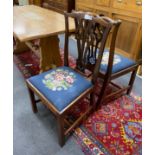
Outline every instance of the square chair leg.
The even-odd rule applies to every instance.
[[[64,124],[63,117],[59,116],[57,118],[58,134],[58,137],[59,143],[61,147],[65,144],[65,133]]]
[[[39,112],[38,111],[36,103],[35,98],[33,91],[29,88],[28,87],[29,95],[31,100],[31,104],[33,112],[35,113]]]
[[[132,90],[135,79],[137,71],[138,68],[132,72],[128,86],[129,85],[130,86],[128,90],[127,91],[127,95],[130,95],[131,91]]]

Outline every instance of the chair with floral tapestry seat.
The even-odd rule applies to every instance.
[[[112,35],[109,49],[107,48],[104,50],[99,73],[99,78],[103,79],[103,82],[101,90],[98,98],[97,105],[98,107],[102,102],[102,104],[106,104],[113,99],[115,99],[119,97],[124,94],[130,95],[134,82],[139,65],[141,65],[141,60],[138,60],[137,62],[122,55],[117,53],[115,49],[115,42],[117,37],[117,33],[121,24],[121,21],[113,25],[112,31]],[[129,74],[127,73],[131,73],[131,74],[128,85],[124,87],[123,85],[123,87],[117,84],[115,81],[115,84],[112,80],[116,79],[124,75]],[[109,93],[107,90],[107,89],[110,84],[116,88],[117,89],[113,92]]]
[[[65,13],[65,26],[66,28],[65,35],[64,66],[55,68],[35,76],[31,77],[26,81],[31,99],[32,109],[35,114],[37,111],[37,107],[36,103],[40,101],[54,114],[57,120],[58,128],[58,132],[59,142],[60,146],[63,146],[65,142],[65,138],[76,126],[80,124],[83,119],[94,110],[95,106],[94,97],[94,89],[95,87],[102,56],[107,38],[113,24],[114,24],[113,20],[101,18],[98,16],[91,16],[86,13],[78,12],[71,13]],[[70,34],[69,29],[69,18],[73,18],[75,22],[75,28],[76,32],[75,34],[77,42],[79,59],[77,59],[76,66],[74,69],[69,67],[68,56],[68,50],[69,38],[68,40]],[[84,71],[85,71],[85,67],[88,63],[91,64],[90,61],[87,61],[90,56],[89,47],[94,46],[91,44],[101,44],[99,51],[98,58],[91,77],[85,76]],[[78,117],[77,119],[72,122],[67,119],[68,114],[71,108],[74,108],[74,106],[79,104],[79,101],[83,100],[85,97],[89,101],[89,105],[85,112]],[[38,96],[40,100],[36,100],[34,93]]]

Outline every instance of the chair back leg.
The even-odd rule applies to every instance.
[[[90,95],[90,106],[94,107],[93,108],[93,111],[97,110],[96,109],[96,108],[95,95],[93,91]]]
[[[128,86],[129,85],[130,86],[128,90],[127,91],[127,95],[130,95],[131,91],[132,90],[135,79],[138,67],[137,65],[137,68],[132,72]]]
[[[103,84],[103,85],[99,94],[97,102],[97,109],[99,105],[101,105],[104,100],[106,94],[106,90],[110,81],[110,79],[109,78],[105,78]],[[105,102],[102,104],[107,104]]]

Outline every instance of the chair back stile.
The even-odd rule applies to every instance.
[[[84,73],[86,68],[93,68],[93,70],[91,78],[93,84],[95,83],[97,79],[104,50],[108,35],[114,23],[114,21],[107,18],[101,17],[95,14],[86,13],[80,12],[75,12],[71,13],[65,13],[65,23],[66,29],[65,33],[64,60],[64,65],[68,66],[69,65],[68,60],[68,47],[69,27],[69,17],[70,17],[74,18],[75,24],[75,38],[77,42],[78,56],[76,63],[76,69]],[[99,51],[97,54],[97,50],[99,46]]]
[[[112,38],[110,44],[109,54],[109,58],[107,68],[107,72],[105,76],[107,76],[104,78],[109,77],[110,77],[110,76],[112,73],[113,64],[115,52],[115,46],[117,35],[117,33],[121,24],[121,22],[122,21],[118,20],[117,21],[116,20],[113,28],[115,29],[113,29]]]
[[[115,20],[114,22],[112,36],[110,43],[109,52],[109,56],[107,65],[107,69],[104,75],[101,74],[103,73],[99,73],[100,75],[98,76],[101,76],[104,80],[99,96],[97,103],[97,107],[98,106],[102,103],[104,98],[106,94],[101,92],[105,92],[106,90],[106,86],[107,88],[108,83],[111,79],[112,72],[114,59],[115,53],[115,45],[118,31],[121,24],[121,20]],[[105,18],[107,17],[102,17]]]
[[[65,35],[64,48],[64,66],[68,66],[67,67],[69,66],[68,57],[68,53],[69,39],[69,25],[68,16],[65,14],[64,18],[65,16]]]

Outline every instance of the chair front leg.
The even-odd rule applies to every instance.
[[[132,72],[130,79],[128,86],[129,85],[130,86],[128,90],[127,91],[127,95],[130,95],[131,91],[132,90],[135,79],[138,67]]]
[[[64,124],[63,117],[62,116],[58,116],[57,118],[58,132],[58,137],[59,143],[61,147],[65,144],[65,133]]]
[[[29,95],[31,100],[31,104],[33,112],[35,113],[39,112],[38,111],[35,99],[34,92],[29,88],[28,87]]]

